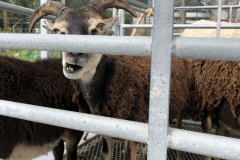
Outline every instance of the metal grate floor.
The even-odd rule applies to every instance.
[[[101,157],[102,145],[103,145],[101,136],[98,135],[94,137],[86,141],[86,142],[79,146],[78,151],[78,160],[103,160]],[[123,143],[115,143],[115,141],[112,145],[113,150],[112,153],[112,160],[125,160],[125,144]],[[147,145],[145,144],[139,144],[138,148],[137,159],[138,160],[147,160]],[[187,130],[199,132],[203,132],[200,126],[190,125],[184,125],[184,129]],[[200,160],[202,156],[194,154],[190,153],[185,153],[185,159],[188,160]],[[168,149],[168,156],[167,160],[176,160],[177,158],[177,154],[176,150]],[[238,137],[227,132],[227,136],[237,138],[240,138]],[[171,127],[175,127],[174,123]]]

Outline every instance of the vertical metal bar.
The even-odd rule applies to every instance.
[[[230,7],[229,14],[229,22],[232,22],[232,9],[234,8]]]
[[[41,51],[41,59],[49,58],[52,57],[52,52],[48,51]],[[48,32],[44,27],[43,29],[44,21],[46,19],[41,19],[40,24],[41,34],[48,34]],[[42,5],[47,2],[52,0],[41,0],[40,5]]]
[[[61,0],[61,2],[65,5],[66,4],[66,0]]]
[[[222,6],[222,0],[219,0],[218,9],[217,25],[217,27],[216,38],[220,38],[220,34],[221,24],[221,20]]]
[[[61,0],[61,1],[65,6],[66,4],[66,0]],[[62,58],[62,52],[60,52],[60,58]]]
[[[170,86],[171,66],[171,47],[173,30],[174,4],[174,0],[154,0],[154,14],[152,44],[152,65],[151,70],[150,101],[149,118],[148,141],[148,160],[166,160],[167,156],[167,146],[168,141],[167,136],[167,132],[169,113]]]
[[[113,17],[117,16],[117,14],[118,10],[115,8],[113,8],[113,12],[112,15]],[[112,28],[114,32],[115,36],[116,35],[117,29],[117,24],[115,24],[113,28]]]
[[[120,14],[120,36],[124,36],[125,34],[125,29],[123,29],[123,24],[125,24],[125,10],[121,9]]]
[[[117,15],[117,9],[115,8],[113,8],[113,17]]]
[[[119,19],[115,26],[115,35],[118,36],[120,35],[120,25],[121,19],[120,21],[121,17],[121,14],[120,16],[121,12],[121,9],[118,9],[117,14],[119,17]]]

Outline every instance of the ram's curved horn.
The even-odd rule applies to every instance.
[[[59,17],[60,13],[66,8],[64,4],[60,2],[53,1],[45,3],[36,9],[32,15],[30,19],[29,28],[29,32],[31,33],[33,28],[37,22],[38,21],[45,16],[49,15],[53,15],[57,17]]]
[[[91,5],[96,9],[97,13],[100,13],[105,10],[109,8],[112,8],[123,9],[127,11],[135,17],[137,17],[136,13],[135,12],[131,6],[126,2],[124,1],[126,0],[91,0],[89,3],[89,5]]]

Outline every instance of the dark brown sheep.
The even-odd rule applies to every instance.
[[[74,81],[73,85],[75,89],[74,100],[76,102],[81,102],[84,98],[87,102],[91,113],[110,117],[148,123],[150,80],[150,75],[151,59],[147,57],[117,56],[103,55],[96,69],[96,71],[91,81],[86,83],[80,79]],[[172,67],[171,95],[170,120],[175,118],[179,119],[181,110],[185,109],[190,103],[189,80],[187,69],[188,66],[186,60],[174,59],[173,58]],[[130,160],[136,159],[136,143],[129,141],[126,158]],[[109,152],[111,152],[111,139],[104,137],[104,144],[103,154],[106,159],[110,159]]]
[[[36,105],[78,112],[78,108],[76,104],[72,103],[71,98],[72,98],[73,88],[69,86],[70,81],[65,78],[62,73],[61,59],[53,59],[38,61],[33,63],[12,58],[0,56],[0,99],[5,100]],[[66,141],[68,154],[67,155],[67,160],[76,160],[77,152],[77,146],[83,133],[82,132],[48,125],[2,116],[0,116],[0,158],[15,160],[29,160],[43,154],[46,154],[54,148],[54,152],[55,160],[62,160],[64,147],[62,139]]]
[[[225,124],[230,129],[238,129],[240,128],[239,124],[239,120],[240,114],[239,115],[240,97],[240,63],[238,62],[225,61],[207,60],[191,60],[192,72],[193,77],[194,81],[194,85],[193,98],[192,100],[195,107],[190,107],[194,109],[191,111],[192,117],[198,118],[202,118],[200,117],[205,114],[204,111],[213,112],[217,119]]]

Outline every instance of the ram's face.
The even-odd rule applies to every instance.
[[[43,26],[55,34],[60,34],[83,35],[100,35],[109,34],[114,32],[110,32],[112,28],[118,20],[117,16],[113,18],[103,20],[98,13],[90,12],[83,12],[80,10],[73,10],[66,12],[57,19],[54,24],[44,21],[47,26]],[[70,79],[80,79],[86,82],[91,80],[96,70],[96,68],[102,56],[99,54],[87,54],[81,53],[63,52],[63,62],[62,60],[63,68],[63,72],[66,77]]]
[[[72,21],[72,20],[69,22],[66,20],[61,21],[59,20],[55,22],[53,30],[57,34],[65,34],[86,35],[99,35],[112,34],[111,30],[115,23],[117,22],[118,18],[117,16],[113,18],[104,20],[98,15],[95,12],[94,16],[90,17],[86,15],[81,16],[81,17],[85,16],[85,18],[80,19],[82,20]],[[89,82],[92,78],[95,73],[96,69],[97,66],[101,59],[102,55],[98,54],[87,54],[81,53],[63,52],[63,62],[62,60],[63,68],[63,72],[66,77],[70,79],[80,79],[85,82]]]
[[[109,8],[116,7],[114,8],[124,9],[130,13],[135,17],[137,16],[133,9],[123,0],[91,0],[88,5],[82,7],[78,9],[72,9],[67,7],[60,2],[54,1],[48,2],[36,9],[31,17],[29,27],[29,31],[31,32],[36,22],[45,16],[49,15],[53,15],[57,17],[56,22],[52,23],[45,21],[45,28],[55,34],[60,34],[83,35],[108,35],[112,34],[111,28],[114,26],[118,19],[117,16],[110,19],[103,20],[99,14],[106,9]],[[100,54],[73,53],[71,52],[63,52],[63,62],[62,60],[63,67],[63,71],[65,76],[70,79],[80,79],[88,83],[96,72],[96,68],[101,59],[102,55]]]

